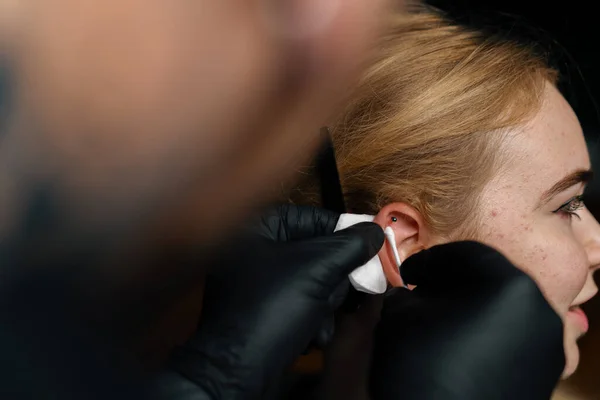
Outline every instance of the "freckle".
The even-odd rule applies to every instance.
[[[545,260],[547,259],[547,255],[545,253],[542,257],[542,260],[546,261]]]

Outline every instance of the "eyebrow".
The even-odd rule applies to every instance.
[[[563,178],[555,184],[548,190],[544,192],[541,198],[540,202],[540,206],[548,202],[555,196],[575,185],[582,183],[587,183],[592,180],[593,176],[593,172],[590,170],[576,170]]]

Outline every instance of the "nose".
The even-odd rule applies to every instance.
[[[583,246],[587,254],[590,267],[593,272],[600,268],[600,225],[588,209],[583,209],[580,213],[580,217],[579,226],[576,230],[576,234],[580,242]]]

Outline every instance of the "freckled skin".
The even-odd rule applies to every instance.
[[[573,111],[556,88],[548,84],[544,93],[544,104],[535,117],[523,126],[514,128],[499,150],[500,154],[508,159],[482,191],[477,212],[480,223],[477,236],[456,239],[475,239],[498,249],[518,267],[534,279],[548,301],[564,322],[564,346],[567,363],[563,375],[568,376],[574,372],[579,362],[579,351],[576,341],[585,332],[581,320],[569,310],[593,297],[598,291],[591,274],[600,267],[600,226],[588,210],[584,208],[577,211],[578,216],[570,217],[567,212],[554,212],[576,196],[583,193],[584,185],[578,184],[560,193],[544,204],[539,203],[543,194],[564,178],[578,170],[588,170],[590,166],[589,156],[581,127]],[[444,243],[444,239],[433,236],[419,215],[402,203],[391,203],[381,209],[374,221],[383,227],[390,226],[394,229],[401,259],[433,245]],[[388,280],[392,286],[401,286],[402,282],[387,244],[379,254]],[[408,215],[415,224],[389,223],[393,212]],[[410,230],[417,224],[418,230]]]
[[[574,186],[554,198],[541,208],[537,207],[542,194],[565,176],[578,169],[590,169],[589,156],[579,122],[568,104],[554,87],[547,86],[544,105],[536,117],[522,129],[515,129],[513,137],[504,144],[503,152],[511,157],[511,161],[504,166],[504,170],[489,182],[483,192],[480,213],[491,217],[483,218],[480,240],[502,251],[513,263],[526,272],[536,281],[549,302],[561,317],[565,325],[565,337],[564,341],[567,363],[564,375],[569,376],[576,369],[579,359],[579,353],[576,341],[582,333],[578,323],[567,313],[570,307],[588,299],[596,293],[597,289],[592,278],[592,272],[600,266],[600,226],[586,208],[577,212],[582,219],[552,212],[583,191],[583,185]]]

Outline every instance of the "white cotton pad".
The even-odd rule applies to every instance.
[[[349,279],[354,288],[358,291],[373,294],[380,294],[385,292],[388,285],[379,256],[377,255],[366,263],[349,274]],[[347,214],[342,214],[336,226],[335,231],[341,230],[362,222],[373,222],[375,217],[371,215]]]

